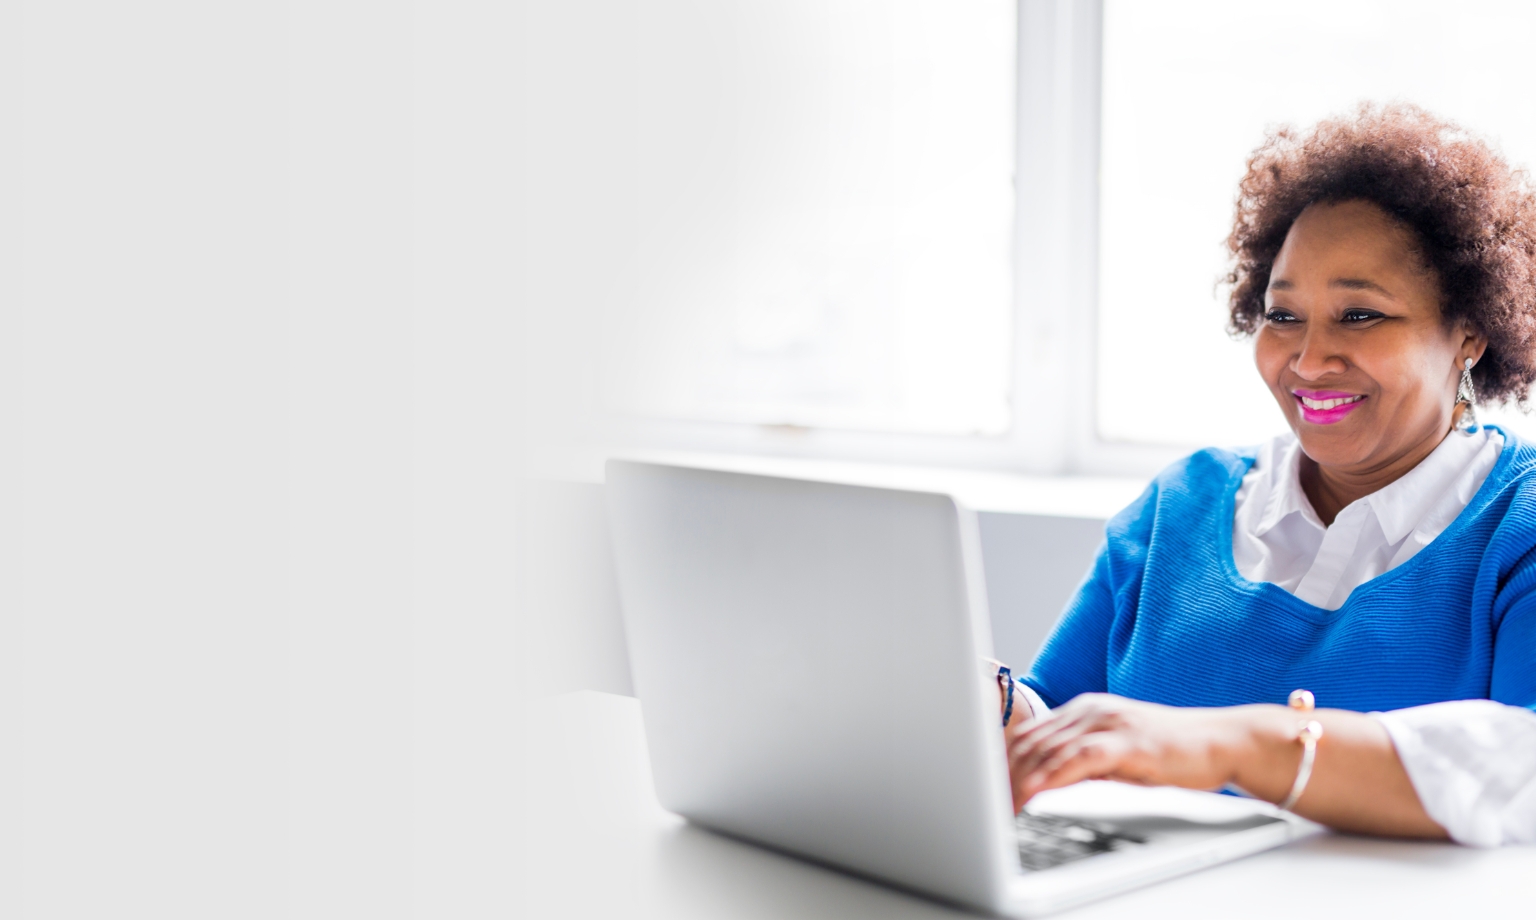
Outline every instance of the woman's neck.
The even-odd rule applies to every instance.
[[[1301,488],[1324,526],[1331,526],[1339,512],[1350,504],[1389,485],[1413,469],[1438,447],[1445,437],[1443,433],[1436,437],[1428,438],[1388,462],[1365,469],[1356,470],[1322,466],[1302,452],[1300,459],[1299,477]]]

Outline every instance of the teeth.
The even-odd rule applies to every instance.
[[[1314,410],[1325,410],[1356,402],[1364,398],[1363,396],[1356,396],[1344,398],[1338,398],[1319,400],[1298,396],[1303,405]]]

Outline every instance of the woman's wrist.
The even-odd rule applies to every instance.
[[[1327,709],[1302,712],[1282,706],[1263,704],[1221,710],[1233,729],[1223,736],[1230,738],[1223,763],[1227,768],[1228,782],[1252,796],[1279,805],[1296,787],[1306,746],[1299,735],[1303,723],[1316,721],[1327,730],[1316,749],[1314,768],[1293,809],[1304,816],[1338,829],[1375,834],[1443,839],[1446,831],[1427,815],[1386,729],[1379,721],[1359,713]]]
[[[1049,711],[1033,690],[1021,682],[1015,680],[1014,684],[1015,704],[1015,721],[1031,722],[1043,716]]]
[[[1253,797],[1275,803],[1284,802],[1296,780],[1296,772],[1301,766],[1303,747],[1296,738],[1299,722],[1297,710],[1268,703],[1257,703],[1248,707],[1239,707],[1243,740],[1232,762],[1232,785]]]
[[[1304,748],[1297,740],[1298,712],[1287,707],[1268,704],[1255,704],[1230,708],[1233,730],[1227,734],[1229,741],[1224,756],[1230,784],[1257,798],[1274,803],[1284,800],[1293,786]]]

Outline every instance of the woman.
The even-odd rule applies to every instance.
[[[1139,499],[1113,519],[1094,567],[1012,698],[1015,712],[1006,729],[1015,805],[1041,791],[1092,777],[1210,789],[1232,786],[1339,829],[1490,845],[1536,841],[1536,511],[1536,447],[1475,422],[1474,399],[1523,399],[1536,377],[1536,199],[1518,174],[1480,141],[1414,107],[1367,107],[1349,118],[1323,122],[1306,137],[1280,130],[1253,155],[1236,204],[1230,303],[1233,330],[1254,336],[1256,367],[1289,421],[1292,432],[1251,451],[1203,450],[1162,472]],[[1319,710],[1302,714],[1282,704],[1298,689],[1313,693]]]

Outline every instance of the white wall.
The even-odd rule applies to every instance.
[[[523,568],[525,578],[519,611],[523,624],[519,672],[535,695],[548,696],[584,689],[634,695],[616,574],[601,484],[534,480],[523,484]]]
[[[1018,675],[1024,674],[1068,603],[1088,573],[1104,535],[1105,518],[1031,514],[1005,511],[980,511],[978,515],[995,657],[1013,667]]]
[[[0,914],[9,917],[507,916],[512,904],[512,657],[517,322],[508,254],[514,251],[516,9],[489,3],[303,2],[0,3]]]

